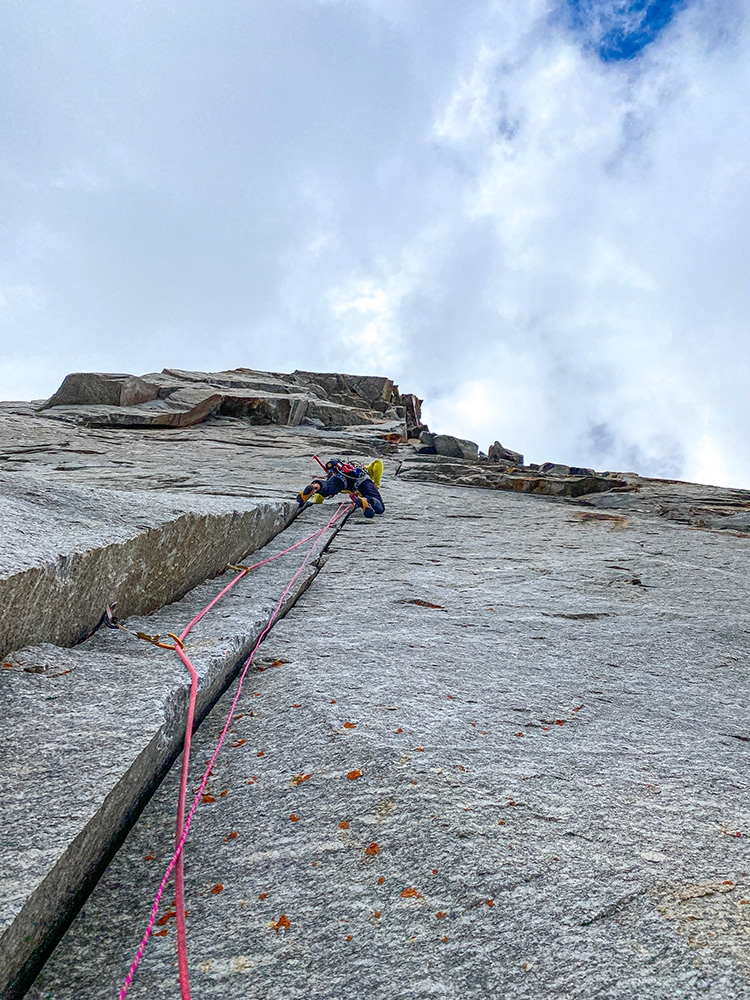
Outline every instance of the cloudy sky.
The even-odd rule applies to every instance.
[[[147,372],[167,366],[207,370],[241,366],[287,371],[297,368],[387,374],[427,399],[427,420],[437,429],[473,438],[484,449],[496,438],[535,461],[551,460],[750,488],[750,123],[750,25],[739,0],[116,0],[4,0],[0,16],[0,399],[48,396],[72,370]]]

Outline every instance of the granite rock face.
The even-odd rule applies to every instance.
[[[38,969],[181,748],[186,720],[188,675],[174,653],[139,640],[133,633],[162,636],[181,630],[229,580],[205,582],[151,616],[128,616],[129,631],[101,629],[83,643],[68,649],[48,643],[17,650],[3,665],[1,691],[3,707],[3,741],[0,745],[0,772],[13,778],[18,793],[5,805],[0,825],[0,997],[20,998]],[[199,676],[196,716],[202,719],[234,677],[263,630],[285,584],[304,558],[302,554],[264,566],[242,581],[222,601],[220,612],[198,623],[187,646]],[[268,558],[325,523],[326,513],[316,509],[263,549],[255,560]],[[283,604],[285,614],[319,571],[318,558],[307,566]]]
[[[747,763],[750,633],[746,539],[686,527],[648,514],[604,512],[538,496],[428,485],[386,477],[387,515],[369,524],[353,518],[333,542],[327,566],[266,644],[264,665],[284,661],[252,678],[233,726],[235,743],[214,768],[210,802],[200,807],[186,857],[189,952],[193,994],[207,1000],[491,998],[582,1000],[747,1000],[750,878],[747,855],[750,795]],[[103,1000],[117,994],[142,932],[157,883],[170,854],[177,776],[172,772],[151,802],[31,991],[31,1000]],[[172,895],[159,912],[161,936],[151,940],[131,996],[167,1000],[178,996]],[[224,700],[197,734],[193,788],[229,708]]]
[[[553,497],[580,497],[599,492],[606,492],[627,486],[626,481],[611,473],[597,474],[586,470],[584,475],[574,475],[569,469],[567,473],[545,472],[528,467],[504,469],[496,460],[463,460],[458,456],[446,459],[438,455],[418,453],[405,458],[399,469],[399,477],[408,481],[454,485],[529,493]]]
[[[7,903],[0,918],[0,997],[20,997],[178,751],[185,711],[185,676],[181,665],[164,670],[166,654],[121,632],[98,631],[81,643],[111,603],[132,630],[162,634],[183,627],[198,599],[214,595],[226,581],[203,582],[287,528],[277,550],[306,528],[287,527],[298,510],[292,498],[316,468],[311,454],[389,455],[405,437],[403,415],[396,407],[397,391],[388,379],[316,376],[324,385],[295,394],[275,376],[229,373],[209,374],[169,371],[140,382],[159,386],[159,398],[137,403],[131,378],[114,376],[71,377],[46,410],[30,404],[0,404],[0,493],[3,499],[1,546],[5,573],[0,580],[0,631],[4,664],[0,682],[5,724],[2,773],[12,777],[17,796],[0,823],[0,871],[6,874],[0,896]],[[271,582],[264,591],[258,573],[206,628],[217,635],[210,643],[198,632],[192,645],[201,677],[199,713],[206,714],[264,624],[287,571],[275,563],[261,574]],[[317,563],[300,579],[284,605],[288,608],[317,572]],[[67,794],[82,783],[85,806],[71,810]],[[296,410],[301,394],[306,419]]]
[[[427,425],[422,422],[421,415],[421,408],[423,401],[413,394],[401,394],[401,402],[405,410],[405,414],[407,438],[419,439],[421,433],[428,430]]]
[[[495,441],[488,449],[488,459],[491,461],[506,463],[513,466],[523,466],[524,462],[524,458],[522,454],[504,447],[499,441]]]
[[[384,460],[386,515],[367,523],[357,512],[290,597],[317,581],[268,639],[210,786],[212,800],[200,806],[186,861],[191,963],[195,996],[268,1000],[285,997],[356,998],[501,996],[657,1000],[750,998],[745,942],[750,883],[743,845],[750,809],[745,766],[748,646],[746,548],[750,531],[750,493],[560,465],[536,466],[495,442],[486,458],[472,441],[427,433],[418,401],[385,378],[301,372],[285,375],[244,369],[206,374],[167,369],[153,376],[72,376],[58,402],[0,404],[0,482],[5,498],[3,552],[9,578],[36,572],[50,596],[35,606],[32,593],[0,617],[9,647],[0,681],[5,726],[2,769],[12,800],[0,814],[1,998],[19,998],[110,860],[110,867],[29,993],[33,1000],[115,996],[140,935],[168,848],[174,816],[174,771],[137,818],[179,751],[186,696],[186,674],[174,655],[121,632],[101,631],[73,646],[108,601],[119,595],[127,625],[153,635],[178,629],[228,578],[205,579],[282,528],[265,550],[273,554],[322,524],[332,505],[307,510],[290,524],[291,499],[317,469],[312,456]],[[293,569],[282,560],[242,583],[189,640],[201,680],[195,768],[205,760],[225,716],[219,699]],[[177,997],[170,895],[131,996]],[[55,599],[70,631],[20,634]],[[191,576],[171,560],[175,550],[192,562]]]
[[[476,459],[478,455],[478,447],[476,443],[466,439],[462,439],[449,435],[438,434],[422,431],[419,438],[421,446],[418,451],[422,454],[436,454],[450,458],[469,459]]]
[[[87,373],[72,373],[66,377],[57,392],[44,404],[43,408],[68,405],[95,405],[100,404],[117,407],[133,406],[159,398],[159,385],[144,379],[125,374]]]
[[[403,437],[420,426],[420,401],[411,394],[402,402],[397,386],[388,378],[300,372],[285,375],[241,368],[230,371],[206,373],[169,369],[139,378],[133,376],[78,373],[67,376],[61,387],[40,409],[40,414],[51,418],[92,426],[135,427],[185,427],[200,423],[212,415],[235,417],[252,424],[273,424],[297,426],[304,421],[320,427],[343,427],[374,424],[389,420],[397,422]]]
[[[27,645],[45,642],[68,646],[80,641],[99,622],[106,607],[116,603],[119,616],[148,613],[172,602],[249,551],[262,546],[289,524],[297,508],[292,502],[163,495],[157,497],[81,486],[53,486],[32,476],[0,474],[0,607],[0,656]]]
[[[504,490],[558,497],[575,497],[627,487],[626,481],[613,473],[598,473],[593,470],[552,463],[524,466],[522,454],[506,448],[496,441],[490,446],[487,456],[480,454],[476,442],[423,431],[411,454],[406,453],[398,474],[405,480]]]

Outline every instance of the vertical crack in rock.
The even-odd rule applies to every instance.
[[[12,798],[3,811],[0,861],[0,997],[20,997],[181,749],[185,725],[188,679],[174,654],[139,641],[129,632],[103,630],[72,649],[49,644],[17,650],[3,672],[4,742],[1,748],[3,774],[12,775],[24,794]],[[200,678],[196,717],[201,720],[232,681],[263,629],[287,581],[304,557],[304,547],[299,553],[261,568],[239,583],[222,602],[220,612],[198,623],[187,646]],[[224,580],[207,582],[150,616],[129,618],[129,627],[149,634],[177,632],[224,586]],[[302,518],[259,552],[261,559],[276,553],[325,524],[317,512]],[[282,606],[285,615],[318,571],[319,559],[307,567]]]

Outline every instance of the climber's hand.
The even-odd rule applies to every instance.
[[[314,481],[298,494],[296,498],[297,503],[301,507],[310,500],[312,496],[320,491],[321,485],[319,481]]]

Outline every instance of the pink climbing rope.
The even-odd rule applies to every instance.
[[[244,569],[189,623],[180,635],[180,642],[175,643],[175,650],[191,675],[191,687],[185,736],[176,825],[176,843],[175,850],[159,885],[145,931],[117,999],[125,999],[152,932],[163,894],[172,872],[180,864],[180,874],[175,876],[178,935],[178,959],[182,1000],[190,1000],[190,993],[184,913],[184,884],[181,862],[182,854],[196,810],[200,802],[214,764],[224,742],[242,691],[244,679],[258,649],[279,615],[285,600],[297,580],[316,553],[325,532],[354,507],[343,503],[325,526],[287,549]],[[207,765],[187,816],[183,821],[188,778],[189,754],[198,680],[198,674],[180,644],[197,622],[247,573],[292,551],[308,541],[314,542],[284,590],[242,668],[234,698],[215,749]]]
[[[191,684],[183,749],[181,778],[175,824],[175,850],[179,847],[184,830],[186,793],[187,789],[191,739],[193,728],[198,682],[197,672],[179,643],[175,643],[175,651],[191,675]],[[182,1000],[191,1000],[188,967],[184,896],[184,868],[181,850],[174,867],[175,885],[175,904],[178,942],[178,963]],[[243,569],[199,614],[195,616],[179,635],[180,643],[184,641],[194,626],[248,573],[283,556],[325,532],[327,525],[281,552]]]
[[[185,802],[187,790],[191,740],[198,686],[198,676],[196,670],[179,643],[175,643],[175,651],[191,675],[191,684],[183,748],[181,775],[175,824],[175,849],[181,843],[184,830]],[[185,915],[184,888],[184,869],[181,851],[175,865],[175,903],[178,944],[178,958],[179,978],[182,1000],[191,1000],[189,980]],[[180,636],[181,641],[187,633],[187,628]]]

